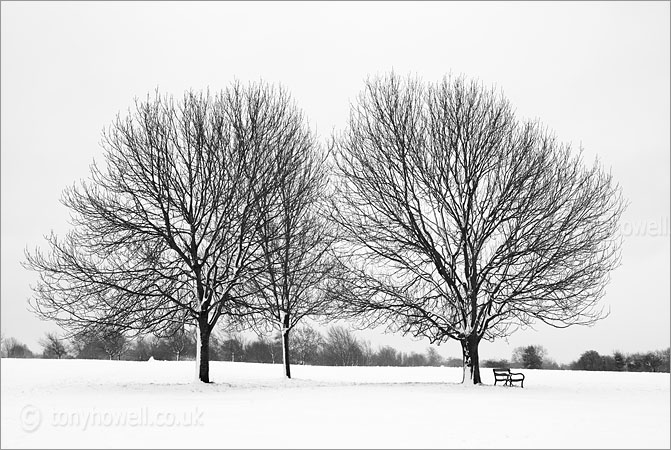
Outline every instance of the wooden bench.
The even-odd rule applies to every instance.
[[[496,368],[493,369],[495,380],[495,386],[499,381],[503,381],[503,386],[512,386],[514,382],[520,382],[523,389],[524,374],[520,373],[511,373],[509,368]]]

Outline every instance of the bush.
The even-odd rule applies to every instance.
[[[513,366],[529,369],[541,369],[543,365],[543,360],[547,353],[543,347],[538,345],[531,345],[533,346],[517,347],[513,353]]]
[[[573,363],[571,368],[575,370],[597,371],[604,370],[604,364],[602,356],[596,351],[592,350],[583,353],[577,361]]]
[[[480,363],[480,367],[485,368],[506,368],[510,367],[510,362],[506,359],[486,359],[488,360],[484,360]]]

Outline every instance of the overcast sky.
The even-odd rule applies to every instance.
[[[631,204],[623,217],[624,241],[621,266],[614,272],[603,303],[611,315],[594,326],[557,330],[544,326],[518,331],[506,341],[481,344],[480,358],[509,357],[517,345],[542,344],[557,362],[571,362],[585,350],[634,352],[667,348],[670,340],[669,143],[670,129],[669,2],[522,3],[382,2],[162,3],[2,2],[1,39],[1,322],[3,336],[14,336],[37,351],[39,337],[55,326],[39,321],[26,308],[34,275],[20,267],[24,248],[34,248],[51,229],[62,235],[68,228],[68,211],[58,202],[63,188],[88,176],[90,163],[101,156],[100,131],[120,112],[155,88],[180,96],[186,88],[220,90],[233,80],[281,82],[291,93],[323,140],[345,123],[350,103],[362,88],[365,77],[393,70],[435,82],[447,73],[461,74],[501,88],[522,118],[539,118],[564,141],[583,148],[589,161],[596,157],[611,171]],[[389,343],[405,350],[424,351],[428,342],[370,332],[361,334],[375,346]],[[439,347],[442,355],[460,356],[460,345],[454,341]]]

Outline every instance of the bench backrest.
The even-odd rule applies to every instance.
[[[495,378],[507,378],[510,374],[510,369],[508,368],[506,369],[498,368],[493,369],[493,370]]]

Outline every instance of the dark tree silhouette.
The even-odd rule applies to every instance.
[[[512,359],[513,363],[518,364],[523,368],[532,369],[542,369],[547,352],[542,346],[534,345],[530,346],[519,347],[514,350]]]
[[[395,366],[400,365],[399,360],[399,356],[396,350],[390,346],[386,345],[379,348],[374,361],[375,365],[380,366]]]
[[[179,324],[194,324],[197,330],[197,377],[204,382],[209,382],[209,341],[212,330],[221,316],[243,316],[251,312],[244,287],[259,266],[260,231],[269,214],[261,209],[283,178],[286,152],[291,150],[304,129],[303,119],[286,92],[265,84],[244,86],[236,83],[217,95],[188,92],[180,102],[159,94],[140,103],[125,117],[119,116],[103,135],[104,166],[92,165],[90,180],[65,191],[62,202],[72,211],[73,230],[61,239],[52,234],[47,239],[48,251],[27,252],[26,266],[40,274],[34,290],[33,308],[44,319],[53,320],[75,333],[95,323],[119,326],[124,330],[163,333]]]
[[[40,344],[43,348],[43,356],[46,358],[53,358],[60,359],[68,354],[65,344],[62,339],[58,337],[55,333],[46,333],[44,337],[40,340]]]
[[[538,320],[556,327],[593,323],[604,315],[598,303],[604,292],[610,272],[619,262],[618,220],[624,207],[619,188],[597,163],[589,167],[566,145],[556,140],[539,122],[518,122],[508,101],[494,91],[462,78],[446,78],[437,84],[426,85],[413,79],[404,80],[393,75],[369,80],[352,109],[347,128],[333,140],[337,161],[337,192],[333,201],[334,218],[345,232],[352,274],[340,296],[354,317],[365,317],[368,325],[387,324],[390,330],[426,337],[433,343],[454,339],[462,345],[465,381],[467,368],[471,382],[480,383],[478,346],[481,341],[509,335],[515,328]]]
[[[604,370],[604,364],[602,356],[596,351],[592,350],[583,353],[577,361],[573,363],[572,368],[576,370],[597,371]]]
[[[296,328],[293,341],[294,342],[293,347],[295,350],[292,357],[294,362],[302,365],[309,364],[313,364],[317,362],[317,358],[323,344],[324,340],[323,336],[316,330],[308,325],[303,325]]]
[[[617,371],[624,371],[626,367],[626,358],[625,356],[622,352],[618,351],[613,352],[614,368]]]

